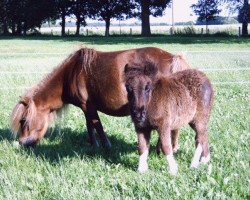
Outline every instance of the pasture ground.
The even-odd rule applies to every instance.
[[[20,38],[0,37],[0,199],[161,199],[250,199],[250,193],[250,97],[250,39],[227,38],[217,37],[175,37],[166,36],[149,38],[135,37],[115,37],[105,38],[101,37],[63,38],[58,37]],[[84,116],[80,110],[71,106],[47,133],[47,135],[35,149],[24,149],[17,146],[9,129],[9,116],[20,95],[24,93],[25,89],[36,83],[48,72],[65,58],[71,52],[81,45],[91,47],[105,51],[152,46],[158,47],[171,52],[182,52],[190,64],[194,67],[205,71],[214,84],[215,96],[215,102],[209,126],[209,135],[211,151],[211,162],[207,165],[203,165],[195,170],[190,170],[189,166],[194,152],[194,132],[188,127],[182,128],[179,142],[180,148],[175,157],[179,165],[179,171],[176,177],[169,175],[164,155],[157,156],[155,149],[157,134],[153,132],[149,160],[150,171],[143,175],[136,172],[138,160],[136,135],[133,126],[129,117],[118,118],[100,114],[104,127],[113,145],[110,150],[92,148],[88,143]]]

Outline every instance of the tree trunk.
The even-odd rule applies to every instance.
[[[206,18],[205,22],[206,20],[206,34],[208,34],[208,20]]]
[[[9,33],[8,29],[8,25],[6,19],[4,19],[3,26],[3,33],[4,35],[8,35]]]
[[[141,35],[144,36],[149,36],[151,35],[150,26],[150,21],[149,16],[150,18],[149,2],[148,0],[141,0],[141,16],[142,24]]]
[[[12,35],[15,35],[16,33],[16,25],[14,21],[12,20],[11,28],[12,32]]]
[[[108,19],[105,19],[105,23],[106,27],[105,32],[105,36],[108,37],[109,36],[110,22],[110,18],[106,18]]]
[[[27,33],[27,22],[25,20],[23,27],[23,35],[26,35]]]
[[[61,27],[61,35],[64,36],[65,36],[65,20],[66,14],[65,9],[62,9],[61,20],[62,18]]]
[[[22,31],[22,26],[21,21],[18,21],[17,26],[17,32],[16,30],[17,35],[21,35]]]
[[[245,20],[242,24],[242,35],[244,36],[248,35],[248,24]]]
[[[80,30],[80,26],[81,20],[80,22],[80,17],[77,17],[76,26],[76,31],[75,35],[78,36],[79,36]]]
[[[244,0],[243,10],[244,14],[242,15],[244,15],[242,21],[243,19],[242,24],[242,35],[244,36],[248,35],[248,20],[249,22],[248,15],[248,11],[249,5],[248,0]]]

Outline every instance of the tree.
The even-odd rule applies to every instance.
[[[167,6],[167,4],[171,1],[169,0],[135,0],[137,4],[137,10],[139,11],[135,11],[134,15],[140,17],[141,19],[142,24],[141,27],[141,35],[144,36],[149,36],[151,35],[150,26],[150,15],[151,15],[155,16],[153,17],[162,16],[164,10]]]
[[[242,22],[242,34],[243,36],[248,35],[248,23],[250,23],[250,6],[248,0],[244,0],[243,6],[239,9],[238,18],[238,20],[241,24]]]
[[[198,14],[198,21],[202,21],[205,20],[206,24],[206,33],[208,33],[208,22],[214,19],[215,19],[216,15],[218,15],[221,11],[222,10],[218,9],[219,4],[218,0],[198,0],[198,2],[197,4],[193,4],[191,7],[194,11],[197,16]]]
[[[225,2],[228,3],[228,7],[231,12],[237,12],[238,14],[238,20],[241,24],[242,22],[242,35],[248,35],[248,23],[250,23],[250,8],[249,1],[247,0],[221,0],[221,2]]]
[[[86,22],[85,19],[88,15],[89,14],[88,10],[89,6],[89,1],[87,0],[71,0],[72,3],[70,9],[70,13],[74,14],[76,18],[76,35],[78,36],[80,31],[80,27],[81,25],[86,26]]]
[[[26,33],[28,29],[32,29],[36,27],[40,27],[43,22],[47,18],[52,15],[53,11],[53,5],[52,7],[53,1],[51,0],[45,0],[41,1],[31,0],[24,0],[20,1],[16,0],[2,0],[0,3],[0,21],[3,25],[4,33],[7,34],[10,27],[13,35],[17,35],[26,34]]]
[[[125,18],[126,16],[126,18],[130,17],[132,13],[132,9],[134,9],[134,4],[130,1],[132,0],[124,0],[120,1],[114,0],[93,0],[92,2],[91,0],[90,12],[90,16],[95,19],[96,18],[99,20],[104,20],[106,28],[105,29],[105,36],[109,36],[110,22],[111,19],[113,18],[121,20]]]
[[[65,28],[66,20],[66,16],[70,15],[70,7],[72,4],[73,3],[69,1],[71,0],[55,0],[55,3],[57,10],[58,13],[57,13],[61,19],[61,35],[64,36],[65,36]]]

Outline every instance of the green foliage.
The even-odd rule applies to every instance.
[[[193,4],[191,7],[194,11],[197,16],[198,14],[198,21],[202,21],[205,20],[206,22],[206,23],[213,19],[215,19],[215,16],[221,12],[222,11],[218,9],[218,5],[219,1],[217,0],[199,0],[197,4]]]
[[[182,28],[184,29],[178,28],[174,30],[174,34],[179,35],[192,35],[196,34],[196,32],[193,26],[190,26],[186,27]]]
[[[110,38],[96,37],[67,37],[26,37],[22,38],[0,37],[0,65],[2,73],[7,71],[20,72],[20,74],[1,74],[0,83],[0,114],[0,199],[40,200],[45,199],[162,199],[248,199],[250,192],[249,184],[250,176],[249,168],[250,158],[250,123],[250,97],[249,84],[236,84],[216,85],[220,81],[250,81],[250,70],[242,70],[250,67],[249,53],[250,43],[249,38],[195,37],[166,36],[145,38],[141,37],[114,37]],[[26,149],[18,147],[9,129],[9,116],[14,105],[25,90],[17,87],[30,86],[40,81],[43,75],[38,73],[50,71],[70,53],[75,50],[80,41],[83,45],[105,51],[117,50],[149,46],[155,46],[171,52],[186,51],[186,58],[193,67],[202,68],[209,77],[214,85],[215,95],[215,101],[209,125],[209,139],[211,151],[211,162],[207,165],[202,165],[197,169],[191,170],[189,166],[194,152],[194,132],[188,127],[182,128],[180,136],[180,149],[175,156],[179,166],[179,171],[176,177],[169,175],[165,157],[156,155],[155,150],[158,135],[154,132],[152,136],[149,160],[150,171],[145,174],[138,174],[136,170],[138,162],[137,141],[130,117],[112,117],[99,113],[104,127],[113,145],[111,150],[95,149],[88,145],[85,120],[80,109],[70,106],[48,131],[46,136],[35,149]],[[212,69],[225,69],[225,71],[207,71]],[[35,72],[35,74],[21,74],[25,72]],[[230,67],[239,71],[228,71]]]

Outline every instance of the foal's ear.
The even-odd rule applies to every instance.
[[[157,74],[158,70],[158,68],[153,64],[149,62],[148,61],[145,65],[144,72],[145,75],[150,76],[155,76]]]
[[[126,64],[124,69],[125,75],[129,70],[129,64]]]

